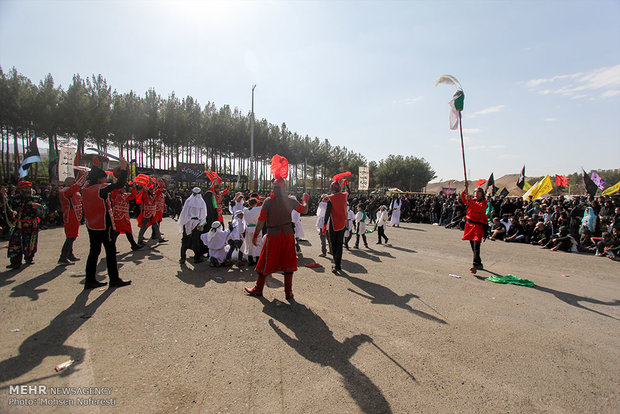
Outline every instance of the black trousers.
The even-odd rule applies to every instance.
[[[191,249],[194,253],[194,258],[202,257],[201,248],[200,232],[197,227],[192,230],[190,234],[186,234],[185,226],[183,227],[183,231],[181,247],[180,255],[181,259],[186,259],[186,250]]]
[[[107,269],[110,282],[114,282],[119,280],[116,253],[116,248],[114,240],[114,232],[111,227],[105,230],[94,230],[88,229],[88,231],[90,242],[90,249],[86,264],[86,275],[85,282],[87,285],[97,282],[95,277],[97,264],[102,245],[105,250]]]
[[[470,243],[473,254],[473,264],[476,265],[481,265],[482,263],[480,255],[481,241],[478,241],[470,240]]]
[[[383,226],[377,226],[378,238],[378,243],[382,243],[382,239],[385,239],[385,243],[389,242],[388,241],[388,239],[386,235],[385,234],[385,227]]]
[[[343,248],[343,244],[345,229],[337,231],[333,230],[330,222],[329,236],[332,253],[334,260],[335,267],[337,270],[341,270],[341,265]]]
[[[368,247],[366,235],[364,232],[361,236],[363,240],[365,246]],[[355,247],[358,248],[359,246],[359,242],[360,236],[359,232],[356,236],[356,240]]]
[[[132,248],[134,248],[138,246],[138,245],[135,241],[132,233],[125,233],[126,237],[130,244]],[[114,241],[116,244],[116,241],[120,233],[118,232],[114,232]]]
[[[60,260],[68,260],[69,257],[73,257],[73,244],[76,239],[77,238],[66,238],[61,250]]]

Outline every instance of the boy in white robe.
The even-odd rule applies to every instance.
[[[301,249],[299,244],[299,240],[305,236],[301,222],[300,213],[294,210],[291,213],[291,222],[293,223],[295,234],[295,245],[297,253],[301,253]],[[289,198],[294,199],[296,202],[297,200],[296,196],[292,195],[289,195]]]
[[[364,210],[364,206],[362,204],[358,204],[358,211],[355,217],[356,232],[357,232],[356,238],[356,242],[354,247],[357,249],[359,248],[359,244],[360,234],[362,237],[363,241],[366,248],[369,248],[365,232],[366,230],[366,223],[365,225],[366,218],[366,214]]]
[[[232,222],[230,225],[230,232],[228,240],[229,248],[226,258],[226,264],[231,264],[232,254],[233,256],[234,251],[238,251],[238,260],[237,264],[240,266],[242,263],[243,254],[242,247],[244,238],[245,228],[245,224],[243,218],[243,210],[238,210],[234,213],[234,217]]]
[[[348,204],[347,219],[346,228],[344,242],[344,247],[348,250],[350,250],[348,243],[352,237],[353,233],[354,226],[355,220],[355,214],[349,205]]]
[[[326,211],[327,205],[328,196],[325,194],[323,194],[317,208],[317,220],[315,225],[319,235],[321,244],[321,252],[320,257],[326,257],[327,251],[326,242],[327,236],[323,233],[322,228]]]
[[[263,239],[262,237],[258,237],[256,246],[253,245],[252,241],[261,209],[257,206],[258,200],[252,197],[248,202],[249,207],[243,209],[243,215],[246,229],[244,247],[244,253],[248,259],[248,264],[253,266],[258,260],[262,249]]]
[[[376,226],[378,233],[378,240],[377,244],[382,244],[382,239],[385,239],[385,243],[388,244],[388,238],[385,234],[385,227],[387,226],[388,218],[388,213],[386,209],[385,205],[381,205],[379,210],[376,214]]]
[[[215,221],[212,225],[210,231],[200,236],[202,241],[209,249],[209,260],[212,267],[220,266],[224,261],[226,257],[226,252],[227,242],[229,235],[229,231],[223,229],[221,224],[219,221]]]
[[[243,193],[239,192],[237,192],[233,200],[230,201],[229,207],[231,215],[234,215],[238,211],[242,211],[244,208],[244,203],[245,201]]]

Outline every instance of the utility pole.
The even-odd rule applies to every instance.
[[[249,179],[251,183],[251,189],[254,189],[254,169],[255,165],[254,154],[254,90],[257,85],[252,85],[252,92],[251,115],[251,121],[250,119],[251,125],[251,147],[250,168]]]

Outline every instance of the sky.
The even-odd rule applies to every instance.
[[[202,104],[229,105],[247,113],[251,110],[251,87],[255,84],[255,116],[286,127],[303,136],[318,137],[362,154],[369,161],[378,161],[393,153],[427,159],[439,179],[463,179],[463,168],[459,131],[449,130],[449,102],[455,90],[453,86],[433,84],[442,73],[458,78],[466,95],[462,121],[468,179],[519,173],[524,164],[527,176],[566,175],[582,169],[620,169],[620,1],[524,0],[496,1],[121,1],[0,1],[0,64],[5,72],[13,67],[37,84],[50,72],[65,91],[75,73],[85,77],[100,73],[119,94],[133,90],[142,95],[151,87],[165,99],[172,91],[181,98],[190,95]]]

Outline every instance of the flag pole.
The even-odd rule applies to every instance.
[[[465,188],[467,192],[468,189],[468,183],[466,171],[465,155],[464,150],[464,144],[462,128],[462,117],[461,115],[462,111],[458,110],[459,116],[459,126],[461,143],[462,155],[463,165],[465,184]]]

